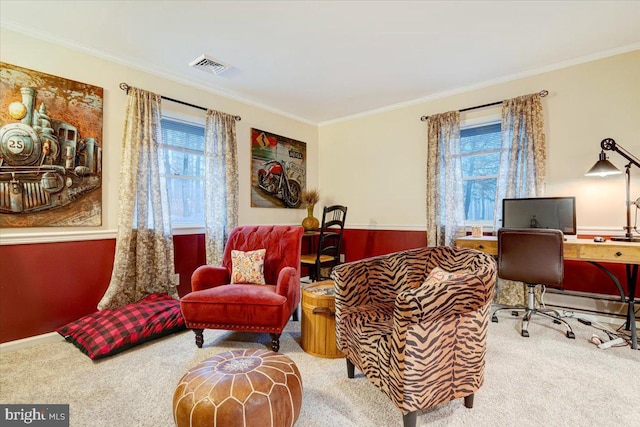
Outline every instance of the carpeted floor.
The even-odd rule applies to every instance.
[[[596,330],[570,319],[576,333],[576,340],[568,340],[559,328],[532,323],[530,339],[520,337],[517,322],[506,318],[497,324],[490,324],[484,385],[476,395],[473,409],[465,409],[462,399],[426,410],[418,418],[418,426],[601,426],[640,425],[640,351],[632,351],[629,347],[601,350],[587,341]],[[4,403],[69,403],[71,426],[83,427],[144,426],[172,426],[172,396],[179,379],[190,367],[215,354],[234,348],[268,348],[269,335],[205,330],[205,349],[195,347],[193,332],[187,331],[154,341],[101,361],[93,362],[71,344],[62,341],[0,354],[0,401]],[[296,427],[382,427],[402,425],[401,413],[359,373],[351,380],[347,379],[344,359],[324,359],[309,355],[300,348],[300,322],[290,322],[281,340],[281,352],[292,358],[301,372],[304,388],[302,409]]]

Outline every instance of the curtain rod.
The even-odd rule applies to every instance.
[[[208,109],[208,108],[203,107],[182,101],[167,97],[161,95],[162,99],[166,100],[187,106],[205,111],[209,110]],[[122,82],[119,86],[122,90],[128,93],[130,86],[126,83]],[[240,121],[242,116],[236,115],[234,116],[233,116],[236,121]]]
[[[495,102],[481,105],[472,107],[470,107],[459,110],[460,112],[464,112],[487,107],[499,105],[503,103],[505,101],[497,101],[499,102]],[[541,97],[544,97],[548,95],[548,91],[547,90],[543,90],[538,93]],[[420,120],[422,121],[426,121],[430,117],[428,116],[421,116]]]

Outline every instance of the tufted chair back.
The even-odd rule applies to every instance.
[[[250,225],[235,227],[230,233],[223,256],[222,266],[232,273],[231,250],[251,251],[266,248],[264,270],[265,281],[269,284],[276,284],[279,273],[284,267],[294,267],[300,276],[300,249],[302,230],[299,226],[275,225]]]

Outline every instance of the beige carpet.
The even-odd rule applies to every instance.
[[[490,324],[485,384],[476,395],[473,409],[466,409],[461,399],[424,411],[418,418],[418,426],[601,426],[640,425],[640,351],[632,351],[629,347],[601,350],[587,341],[596,330],[569,319],[576,333],[576,340],[568,340],[559,329],[535,324],[530,325],[531,338],[521,338],[515,321],[506,319],[497,324]],[[149,343],[95,363],[70,344],[63,341],[0,354],[0,402],[5,403],[69,403],[71,426],[85,427],[142,426],[173,426],[171,404],[174,388],[187,369],[210,356],[234,348],[268,348],[269,335],[237,333],[206,330],[204,349],[196,349],[193,332],[187,331]],[[299,322],[290,322],[281,340],[281,352],[295,360],[302,375],[304,389],[302,411],[296,427],[402,426],[401,413],[359,373],[351,380],[347,379],[344,360],[313,357],[301,350]]]

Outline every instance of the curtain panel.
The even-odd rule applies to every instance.
[[[494,215],[494,229],[498,229],[501,225],[497,222],[501,214],[501,201],[505,198],[539,197],[544,195],[544,183],[546,175],[546,145],[544,131],[544,118],[540,95],[536,93],[503,101],[502,112],[502,142],[498,175],[496,189],[496,201]],[[527,289],[523,283],[498,279],[494,302],[509,305],[525,305]]]
[[[216,111],[208,110],[206,115],[205,132],[204,157],[205,161],[204,176],[205,208],[205,235],[206,263],[210,265],[221,265],[224,248],[230,231],[238,224],[238,176],[237,153],[236,122],[234,116]]]
[[[544,182],[546,175],[546,149],[545,136],[543,132],[544,120],[540,94],[531,94],[503,101],[502,114],[502,143],[498,173],[496,201],[500,201],[505,198],[536,197],[542,196],[544,192]],[[496,219],[500,217],[501,205],[497,202],[495,206],[494,225],[495,230],[499,225]]]
[[[166,293],[177,299],[177,277],[174,273],[174,250],[171,231],[166,181],[162,178],[166,169],[162,157],[158,155],[158,146],[161,140],[160,124],[161,112],[161,96],[135,88],[129,88],[128,99],[121,150],[121,167],[120,174],[118,227],[114,265],[109,286],[98,305],[98,309],[113,308],[135,302],[150,294],[157,293]]]
[[[428,120],[427,143],[427,192],[426,196],[427,216],[427,246],[453,245],[455,238],[463,226],[464,222],[463,184],[462,179],[460,128],[460,114],[457,110],[445,113],[429,116]]]

